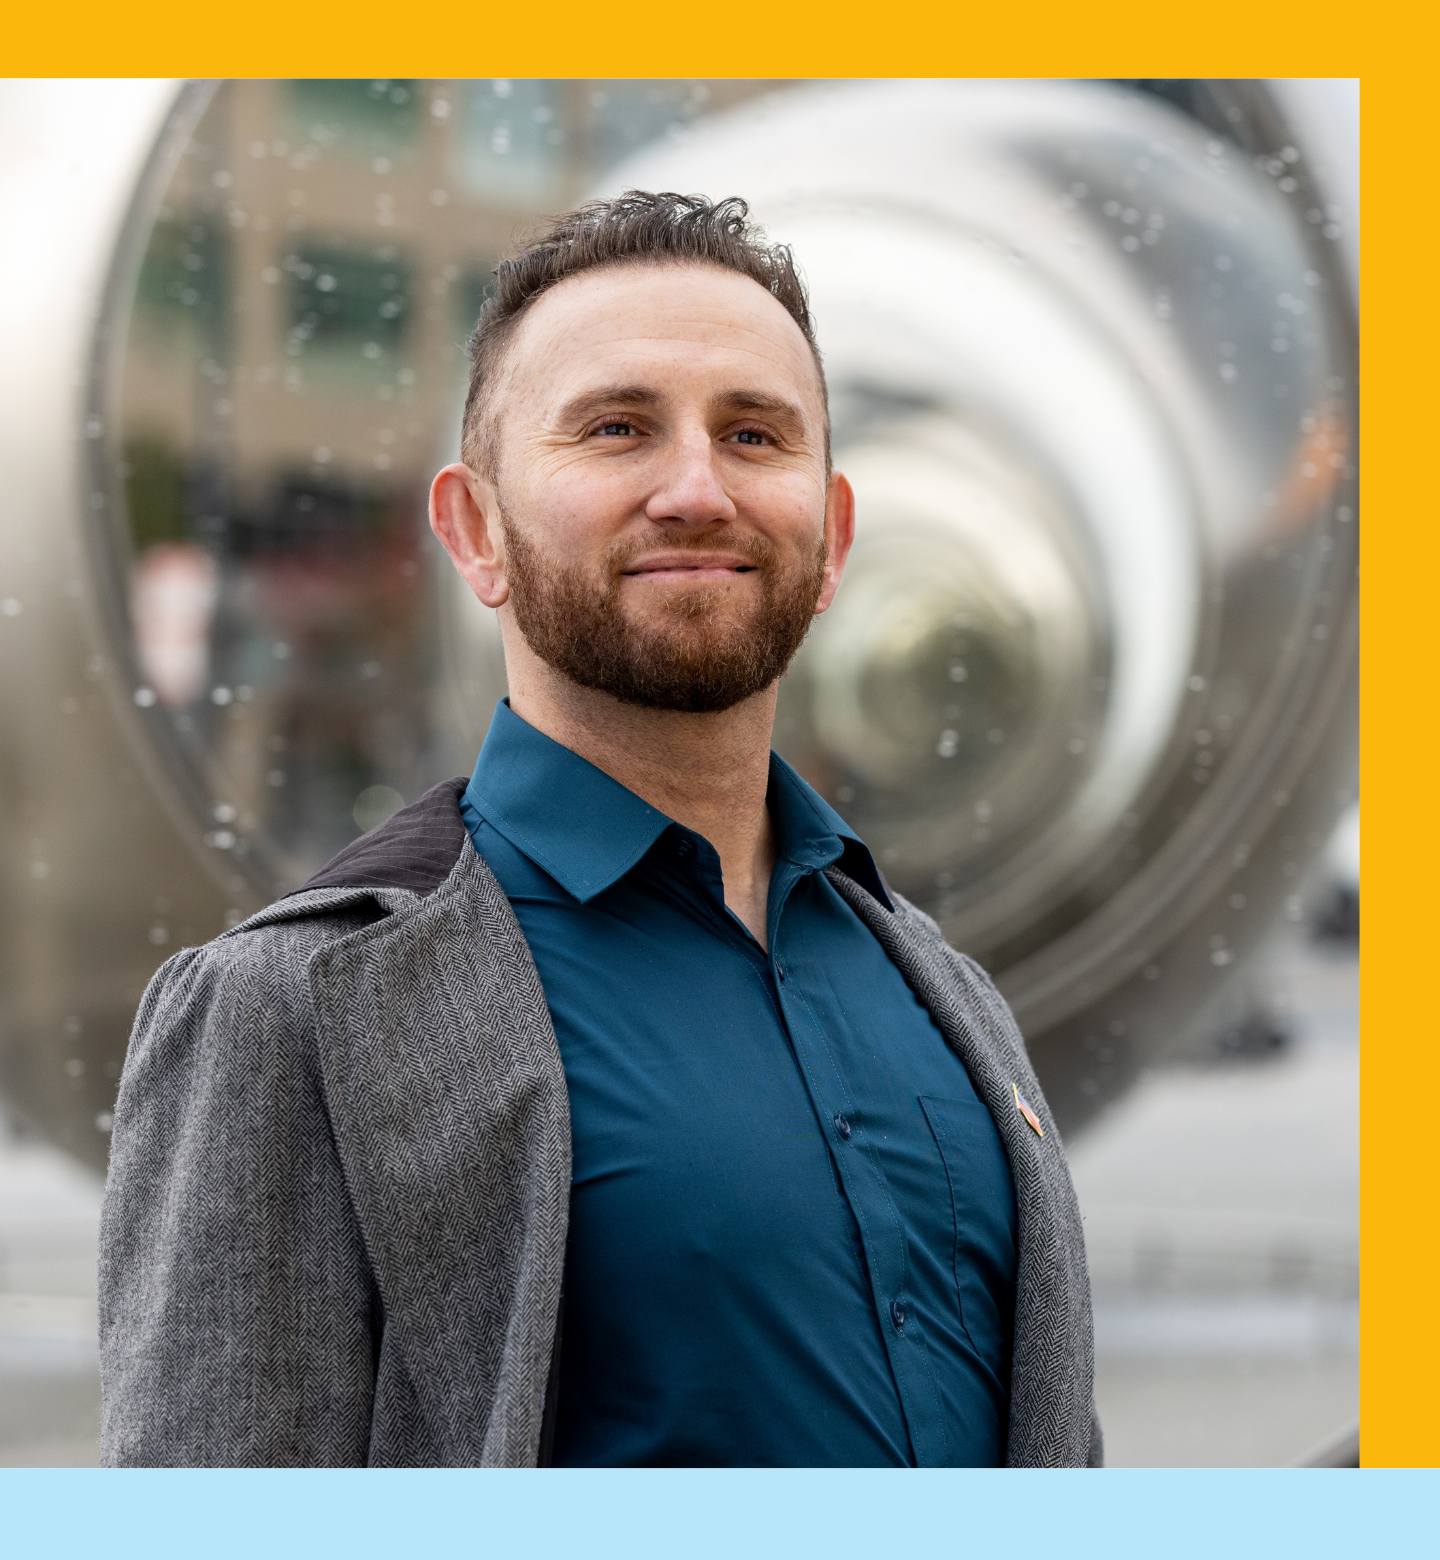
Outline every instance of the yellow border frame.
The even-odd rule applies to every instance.
[[[1362,379],[1384,410],[1368,424],[1367,524],[1362,524],[1361,774],[1366,800],[1366,925],[1361,952],[1361,1419],[1365,1466],[1440,1465],[1440,1353],[1429,1333],[1440,1297],[1440,1265],[1428,1218],[1438,1189],[1427,1114],[1440,1095],[1440,1051],[1420,1000],[1416,972],[1436,957],[1425,936],[1436,863],[1426,828],[1428,760],[1435,746],[1434,724],[1408,678],[1421,669],[1421,631],[1438,609],[1421,595],[1434,575],[1438,547],[1420,504],[1400,515],[1395,450],[1426,447],[1411,427],[1430,397],[1429,299],[1404,279],[1424,250],[1430,216],[1414,150],[1423,146],[1417,97],[1427,83],[1407,81],[1387,58],[1391,29],[1420,56],[1421,42],[1399,29],[1399,8],[1304,4],[1283,11],[1224,0],[1200,9],[1119,3],[1100,11],[1043,3],[1023,8],[862,5],[853,0],[793,0],[779,7],[617,5],[614,0],[557,0],[504,12],[442,0],[415,13],[365,0],[321,12],[271,0],[211,11],[170,1],[136,10],[78,4],[59,18],[39,7],[8,26],[6,70],[13,75],[399,75],[840,77],[861,75],[1192,76],[1341,76],[1362,78],[1366,250],[1379,246],[1387,271],[1361,343]],[[1383,733],[1406,723],[1406,755],[1386,761]],[[1385,315],[1405,309],[1405,351],[1393,346]]]

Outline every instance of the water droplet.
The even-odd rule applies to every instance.
[[[11,617],[18,616],[22,610],[22,603],[17,597],[7,597],[0,601],[0,615]]]
[[[362,790],[357,797],[353,809],[354,820],[363,831],[368,831],[379,826],[404,805],[404,798],[398,791],[389,786],[377,785]]]
[[[101,1111],[94,1117],[96,1129],[103,1134],[110,1134],[113,1124],[113,1113],[109,1111]]]
[[[154,690],[147,686],[140,686],[134,691],[133,700],[136,705],[142,708],[148,708],[154,706],[157,700],[157,696]]]
[[[958,750],[959,742],[959,733],[952,728],[947,728],[941,731],[936,746],[936,753],[943,758],[952,758]]]

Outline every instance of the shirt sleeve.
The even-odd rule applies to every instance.
[[[113,1118],[110,1163],[101,1215],[98,1276],[102,1464],[161,1466],[353,1465],[366,1463],[380,1309],[324,1107],[302,960],[279,928],[221,939],[174,955],[159,970],[143,995],[130,1041]]]

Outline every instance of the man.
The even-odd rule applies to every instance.
[[[769,746],[780,674],[839,586],[855,524],[849,483],[831,470],[825,388],[804,294],[787,253],[747,226],[745,203],[634,193],[573,212],[505,265],[474,332],[462,452],[431,487],[431,525],[478,600],[499,615],[509,683],[471,777],[443,783],[337,857],[302,890],[165,964],[143,997],[117,1103],[101,1247],[102,1456],[111,1463],[987,1465],[1098,1463],[1089,1296],[1080,1221],[1060,1142],[1009,1012],[984,974],[883,881],[862,841]]]

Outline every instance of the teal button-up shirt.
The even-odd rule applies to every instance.
[[[461,806],[471,837],[505,889],[537,963],[565,1067],[572,1121],[573,1172],[554,1462],[561,1465],[987,1466],[1004,1462],[1016,1248],[1014,1191],[1002,1143],[964,1068],[898,970],[823,874],[833,863],[891,908],[869,851],[838,814],[773,752],[766,800],[779,849],[767,906],[767,952],[725,904],[720,861],[712,845],[525,721],[500,702]]]

